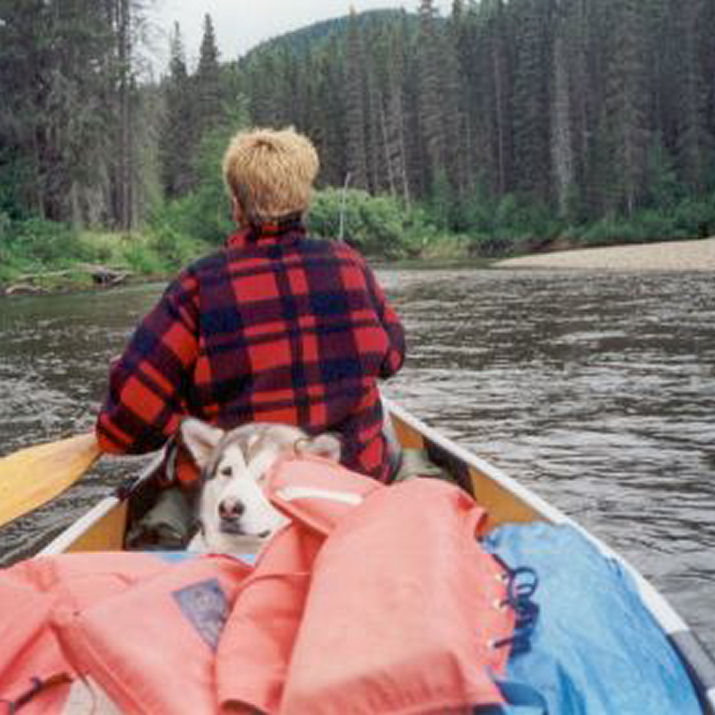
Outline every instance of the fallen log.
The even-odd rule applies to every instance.
[[[18,283],[9,286],[4,290],[5,296],[20,295],[33,295],[44,294],[48,292],[47,290],[30,283]]]
[[[95,284],[107,287],[115,286],[125,282],[133,273],[130,271],[123,271],[100,265],[85,264],[81,264],[83,268],[89,272]]]
[[[28,283],[32,284],[35,280],[40,279],[64,276],[75,272],[75,269],[66,269],[62,270],[52,271],[30,274],[24,274],[17,277],[18,282],[23,283]]]
[[[19,275],[15,283],[5,288],[0,287],[0,293],[7,296],[16,295],[28,295],[45,294],[52,291],[37,283],[44,280],[60,278],[81,272],[89,273],[93,283],[98,286],[105,287],[113,287],[122,284],[134,274],[130,271],[116,269],[100,265],[81,263],[69,269]]]

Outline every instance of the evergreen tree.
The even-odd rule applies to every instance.
[[[568,110],[572,150],[570,170],[568,157],[564,155],[565,165],[561,180],[557,181],[556,192],[558,205],[562,216],[580,220],[585,217],[588,205],[588,193],[585,189],[592,144],[603,99],[599,87],[595,43],[600,41],[598,16],[591,15],[592,0],[559,0],[559,26],[555,29],[560,47],[553,50],[563,58],[567,71]],[[554,167],[556,171],[557,160],[554,156]]]
[[[239,62],[239,70],[243,77],[243,88],[248,98],[252,118],[257,125],[262,126],[273,124],[281,125],[286,123],[287,104],[282,98],[281,94],[284,90],[286,61],[285,52],[277,50],[272,52],[259,52],[245,62]]]
[[[400,24],[389,34],[387,43],[385,88],[381,115],[384,135],[384,147],[389,187],[392,194],[401,197],[406,205],[410,204],[411,193],[407,169],[406,113],[404,92],[405,60],[404,56],[406,39],[404,31],[404,24]]]
[[[554,31],[552,69],[551,116],[551,152],[555,183],[555,191],[559,215],[565,218],[568,214],[570,201],[575,184],[575,163],[572,130],[572,106],[573,86],[571,82],[571,68],[580,66],[574,62],[578,57],[569,44],[569,31],[574,27],[569,23],[570,15],[578,3],[565,0],[554,0]]]
[[[705,115],[705,124],[706,134],[711,148],[715,143],[715,84],[712,80],[715,75],[715,34],[712,29],[715,25],[715,0],[703,0],[697,40],[701,77],[701,84],[704,88],[705,95],[703,100]],[[708,189],[712,190],[715,186],[715,159],[712,159],[712,150],[710,154],[711,159],[708,169]]]
[[[707,168],[712,162],[712,137],[708,132],[708,118],[707,113],[708,89],[713,83],[713,74],[708,79],[704,72],[701,28],[707,17],[707,9],[705,0],[691,0],[687,3],[670,3],[669,26],[678,43],[674,50],[674,73],[678,79],[673,84],[674,103],[678,108],[675,118],[675,129],[677,137],[675,156],[681,178],[688,187],[699,193],[705,187]]]
[[[195,116],[195,129],[199,138],[212,129],[221,125],[224,119],[224,107],[219,59],[219,55],[211,16],[207,13],[204,18],[204,27],[197,70],[194,76]]]
[[[514,159],[516,170],[516,187],[525,194],[542,201],[548,200],[550,192],[551,169],[549,111],[549,81],[552,53],[547,29],[550,22],[550,3],[539,0],[514,0],[510,3],[514,33],[514,48],[515,58],[513,100]]]
[[[119,123],[117,130],[117,157],[114,169],[113,203],[117,226],[126,231],[131,230],[134,220],[134,166],[133,123],[134,117],[133,104],[136,94],[136,84],[131,61],[132,53],[132,18],[129,0],[117,0],[116,9],[117,67],[117,99]]]
[[[0,15],[3,19],[0,43],[0,77],[4,108],[0,112],[0,133],[4,155],[12,159],[0,167],[0,182],[14,185],[11,202],[15,213],[31,212],[52,220],[71,220],[78,224],[99,222],[129,228],[134,220],[137,175],[132,130],[138,105],[133,66],[133,42],[139,10],[128,0],[112,0],[99,4],[86,0],[1,0]]]
[[[448,189],[450,196],[450,211],[452,222],[457,219],[453,211],[459,200],[465,195],[470,184],[467,146],[469,130],[467,118],[468,109],[464,90],[465,78],[458,56],[458,49],[464,22],[462,0],[454,0],[451,17],[447,22],[442,41],[442,118],[445,135],[445,172],[448,182]]]
[[[353,7],[351,11],[347,40],[346,63],[345,71],[346,101],[347,150],[347,169],[352,187],[363,189],[368,189],[367,152],[367,143],[365,134],[366,114],[366,99],[364,69],[365,65],[365,60],[356,13]]]
[[[481,86],[475,115],[479,134],[477,146],[479,165],[484,167],[485,182],[495,195],[504,195],[513,188],[513,134],[512,123],[513,63],[507,10],[502,0],[486,0],[481,9],[477,37],[483,38],[483,52],[474,71],[479,78],[477,86]]]
[[[336,37],[332,37],[327,45],[317,54],[315,76],[316,81],[314,111],[314,123],[306,129],[315,141],[321,158],[321,171],[322,181],[326,184],[337,186],[343,184],[348,171],[346,155],[347,135],[345,102],[343,93],[344,87],[342,62],[336,61],[343,53],[342,43]]]
[[[418,45],[419,95],[418,99],[420,136],[422,141],[423,161],[423,170],[427,178],[427,185],[431,187],[446,165],[446,131],[442,104],[443,96],[443,78],[441,74],[443,46],[436,23],[436,11],[432,0],[421,0],[419,8],[420,24],[420,32]]]
[[[425,204],[445,227],[488,230],[518,207],[540,204],[565,220],[591,221],[610,215],[632,215],[647,203],[661,207],[684,195],[699,196],[715,187],[715,0],[454,0],[449,19],[439,17],[433,0],[414,1],[416,13],[388,11],[350,15],[265,43],[234,63],[220,64],[212,19],[206,15],[198,68],[189,75],[178,26],[171,35],[171,68],[159,87],[139,85],[137,59],[143,0],[0,0],[0,211],[17,218],[33,213],[42,217],[130,229],[158,190],[153,174],[159,171],[163,196],[172,199],[196,192],[212,203],[198,176],[209,167],[201,157],[212,156],[246,106],[255,125],[295,126],[313,138],[321,155],[321,184],[342,185],[350,173],[351,186]]]
[[[192,158],[197,145],[196,117],[194,113],[195,105],[191,91],[192,87],[186,66],[185,53],[179,24],[175,23],[170,39],[170,52],[169,75],[164,84],[164,95],[165,107],[164,120],[159,142],[159,148],[162,184],[166,198],[175,198],[185,195],[195,187],[196,181]]]
[[[646,113],[648,102],[645,62],[646,58],[643,16],[643,7],[640,0],[609,0],[607,6],[610,16],[612,45],[607,49],[609,60],[607,66],[605,112],[602,123],[605,145],[609,148],[611,176],[605,204],[606,210],[612,212],[621,209],[628,215],[632,215],[644,196],[646,185],[646,175],[650,134]]]

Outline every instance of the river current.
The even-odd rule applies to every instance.
[[[715,287],[709,273],[606,273],[469,269],[383,269],[377,274],[402,317],[409,335],[409,355],[404,369],[384,386],[386,393],[435,428],[494,463],[577,520],[625,556],[666,595],[711,650],[715,651]],[[153,285],[63,296],[0,299],[0,453],[90,428],[105,387],[108,362],[120,351],[138,318],[153,304],[162,286]],[[28,553],[75,518],[138,466],[136,458],[106,459],[66,495],[46,507],[0,530],[0,563],[8,563]]]

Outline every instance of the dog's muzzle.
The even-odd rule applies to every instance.
[[[242,527],[240,517],[220,517],[219,522],[219,530],[221,533],[238,536],[248,536],[263,539],[267,538],[271,534],[271,530],[269,529],[256,533],[252,533],[248,532]]]
[[[219,521],[219,530],[223,533],[238,535],[242,535],[245,533],[242,529],[238,518],[225,518],[221,517]]]

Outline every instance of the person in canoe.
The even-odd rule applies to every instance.
[[[217,252],[186,267],[140,323],[120,358],[111,366],[108,392],[95,427],[101,450],[112,453],[143,453],[160,448],[176,431],[182,419],[190,415],[225,429],[250,422],[277,422],[300,426],[310,434],[332,431],[341,436],[343,465],[382,481],[390,481],[391,463],[377,381],[391,376],[401,368],[405,352],[404,330],[365,259],[345,242],[309,236],[304,221],[319,166],[318,154],[309,139],[293,130],[256,129],[236,134],[225,151],[223,172],[238,229]],[[188,465],[179,471],[179,480],[187,485],[198,476]]]

